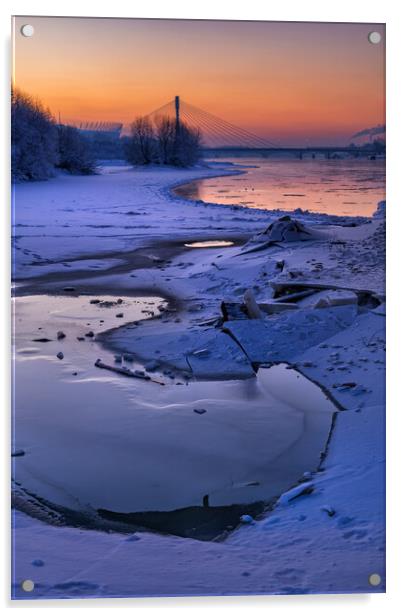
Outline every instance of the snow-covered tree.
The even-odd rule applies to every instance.
[[[55,164],[58,160],[58,139],[55,121],[50,112],[39,101],[16,89],[13,88],[11,102],[11,160],[12,178],[17,181],[26,180],[42,180],[53,176]]]
[[[59,160],[56,166],[73,174],[82,174],[87,175],[95,173],[96,169],[96,159],[90,142],[77,128],[64,125],[58,125],[58,138]]]

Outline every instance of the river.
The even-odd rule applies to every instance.
[[[371,216],[376,209],[378,202],[385,199],[385,160],[351,159],[267,159],[254,157],[226,159],[235,164],[243,166],[244,174],[197,180],[183,185],[175,189],[176,194],[187,199],[253,208],[291,211],[299,208],[310,211],[343,216]]]

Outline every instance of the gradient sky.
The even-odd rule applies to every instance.
[[[237,125],[283,144],[349,144],[351,135],[361,129],[385,123],[384,25],[375,24],[329,24],[307,23],[198,21],[26,17],[17,17],[15,21],[15,47],[14,80],[16,86],[40,98],[56,116],[60,113],[62,121],[119,121],[128,124],[136,115],[149,113],[179,95],[186,101]],[[19,30],[24,23],[31,23],[36,30],[32,39],[21,36]],[[384,40],[376,46],[368,42],[368,32],[380,31]]]

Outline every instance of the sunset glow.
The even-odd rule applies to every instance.
[[[148,113],[166,103],[178,94],[185,100],[243,128],[285,144],[347,144],[355,131],[384,123],[384,48],[385,26],[376,24],[334,24],[114,19],[17,17],[15,21],[15,56],[14,81],[18,87],[40,98],[62,122],[81,121],[120,121],[128,125],[136,115]],[[21,37],[20,26],[30,22],[36,30],[32,38]],[[379,45],[369,44],[368,35],[373,30],[380,32],[384,38]]]
[[[385,445],[386,399],[386,219],[385,24],[362,24],[55,17],[14,17],[13,72],[10,107],[12,357],[11,476],[12,531],[11,596],[13,600],[62,600],[183,597],[227,597],[300,596],[385,593],[386,587]]]

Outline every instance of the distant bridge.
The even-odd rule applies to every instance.
[[[249,131],[234,125],[204,110],[184,101],[178,95],[174,99],[147,115],[147,117],[154,121],[159,117],[169,117],[175,120],[177,129],[182,121],[188,126],[199,131],[201,135],[203,151],[207,154],[217,153],[238,155],[254,152],[267,157],[280,153],[293,155],[301,159],[305,156],[315,157],[317,155],[322,155],[329,160],[340,154],[346,154],[353,157],[368,156],[374,157],[378,154],[383,153],[385,149],[381,151],[374,146],[360,147],[346,146],[342,147],[332,146],[307,146],[303,147],[283,146],[279,143],[259,136]]]
[[[83,133],[89,135],[107,135],[113,138],[113,137],[120,138],[123,124],[118,122],[111,122],[95,121],[93,122],[80,121],[73,123],[68,124],[78,129]]]
[[[343,147],[331,146],[283,147],[253,148],[234,147],[203,147],[204,153],[212,155],[223,154],[229,154],[233,156],[249,155],[254,153],[267,158],[279,154],[286,154],[293,155],[297,158],[302,159],[306,157],[314,158],[318,155],[322,155],[327,159],[336,158],[340,154],[346,154],[356,158],[367,157],[374,157],[385,153],[385,148],[380,150],[373,146],[363,147],[353,147],[347,146]]]
[[[169,117],[175,120],[177,128],[182,122],[193,129],[199,130],[202,138],[202,144],[204,148],[212,148],[241,147],[246,149],[255,148],[281,148],[280,144],[258,136],[249,131],[234,125],[212,114],[186,102],[176,95],[176,98],[147,115],[151,120],[155,120],[159,117]]]
[[[245,129],[230,123],[204,110],[184,101],[178,95],[174,99],[145,116],[154,122],[159,118],[166,117],[173,119],[176,125],[176,130],[180,130],[181,123],[200,132],[202,148],[205,154],[231,154],[235,156],[256,153],[260,156],[268,157],[277,154],[289,154],[301,159],[305,157],[313,158],[318,154],[328,159],[335,158],[341,154],[346,154],[352,157],[374,157],[385,152],[385,146],[381,149],[372,144],[368,144],[364,147],[354,146],[283,146],[279,143],[259,136]],[[78,122],[74,125],[89,136],[103,135],[112,139],[120,137],[123,124],[110,122]]]

